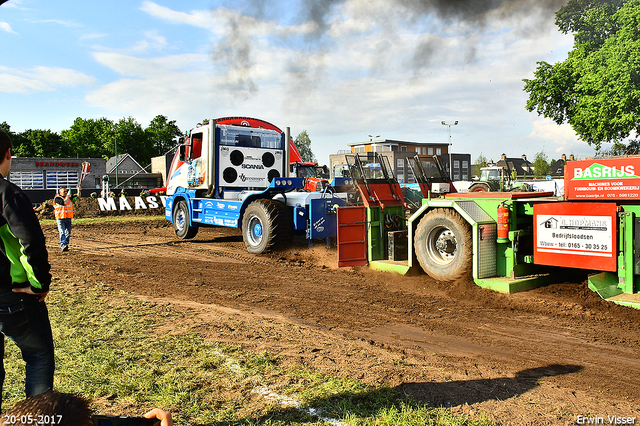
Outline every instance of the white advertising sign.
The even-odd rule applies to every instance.
[[[538,252],[557,253],[580,255],[610,257],[614,256],[614,248],[612,243],[613,235],[613,225],[611,216],[563,215],[556,215],[538,214],[537,219],[536,247]],[[586,269],[590,265],[585,265]]]

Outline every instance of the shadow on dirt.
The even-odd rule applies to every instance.
[[[446,382],[408,383],[392,388],[385,387],[377,388],[365,388],[351,392],[346,392],[310,401],[309,405],[295,408],[275,408],[262,416],[242,419],[234,421],[213,423],[217,426],[246,424],[301,423],[323,421],[333,424],[342,424],[339,419],[343,419],[349,416],[370,420],[374,417],[385,416],[390,412],[398,413],[406,410],[409,418],[427,420],[424,416],[436,418],[437,414],[431,411],[436,407],[448,407],[478,403],[490,400],[502,400],[520,395],[538,386],[538,381],[544,378],[579,372],[584,367],[576,365],[565,365],[556,364],[519,371],[514,377]]]
[[[406,383],[398,386],[396,390],[411,397],[416,400],[426,403],[432,406],[440,406],[449,407],[482,402],[489,400],[503,400],[520,395],[536,387],[540,379],[550,377],[579,372],[584,367],[575,365],[555,365],[523,370],[519,372],[512,378],[483,379],[463,381],[416,383]]]

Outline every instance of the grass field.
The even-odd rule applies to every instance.
[[[77,282],[75,277],[54,276],[53,289],[47,298],[56,346],[56,369],[55,386],[58,391],[77,393],[91,399],[94,412],[105,414],[139,415],[156,406],[172,411],[177,425],[289,425],[334,424],[357,425],[488,425],[487,420],[471,420],[452,415],[449,410],[421,405],[387,387],[373,387],[357,381],[329,376],[303,366],[295,367],[280,365],[278,357],[266,352],[252,353],[239,346],[232,346],[206,341],[198,334],[178,332],[181,315],[169,305],[144,302],[128,294],[116,291],[100,283]],[[8,343],[5,358],[7,373],[4,389],[4,410],[23,397],[24,365],[14,344]]]

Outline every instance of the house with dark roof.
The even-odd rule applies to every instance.
[[[534,173],[534,168],[532,163],[526,159],[526,155],[523,154],[521,157],[506,157],[506,154],[503,153],[500,160],[495,164],[498,166],[507,167],[511,174],[515,169],[517,177],[533,177]]]
[[[570,155],[568,160],[565,154],[563,154],[560,159],[553,162],[550,166],[550,170],[549,174],[553,177],[560,177],[564,176],[564,167],[568,161],[573,161],[575,156],[572,154]]]
[[[119,188],[158,188],[163,186],[163,178],[161,173],[150,173],[143,167],[129,154],[121,154],[116,157],[109,158],[106,163],[106,169],[110,184]]]

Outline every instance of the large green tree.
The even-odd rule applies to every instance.
[[[640,133],[640,0],[571,0],[556,13],[556,23],[563,33],[573,33],[575,42],[573,50],[569,52],[567,59],[552,65],[543,61],[538,63],[534,79],[524,79],[524,90],[530,94],[525,108],[554,120],[557,124],[569,123],[580,138],[599,150],[602,143],[610,142],[619,143],[634,133]]]
[[[315,162],[317,161],[311,149],[311,141],[309,136],[306,130],[304,130],[296,136],[294,140],[295,145],[299,152],[304,162]]]
[[[130,155],[143,166],[149,165],[151,157],[155,154],[151,143],[141,125],[132,117],[120,119],[117,123],[114,123],[114,129],[113,134],[117,142],[117,148],[118,156],[127,153]],[[115,153],[115,141],[110,141],[107,145],[108,148],[113,147]],[[110,152],[106,157],[112,157],[114,153]]]
[[[475,176],[480,176],[481,172],[481,168],[487,166],[487,159],[481,152],[476,159],[472,166],[471,174]]]
[[[106,118],[94,119],[85,119],[78,117],[70,128],[62,131],[61,132],[62,143],[66,144],[74,156],[83,157],[109,157],[114,155],[114,123]]]
[[[545,153],[542,151],[536,154],[534,160],[532,164],[534,169],[534,175],[536,178],[540,178],[544,177],[548,174],[550,169],[550,165],[547,157]]]
[[[51,157],[53,158],[70,156],[66,146],[62,144],[60,135],[50,130],[32,130],[30,129],[23,132],[17,137],[12,138],[19,143],[14,143],[13,155],[23,157]]]
[[[155,156],[159,156],[167,153],[173,149],[176,144],[175,138],[182,136],[182,132],[176,124],[175,120],[169,121],[167,117],[163,115],[157,115],[150,123],[150,125],[144,130],[151,142]]]

